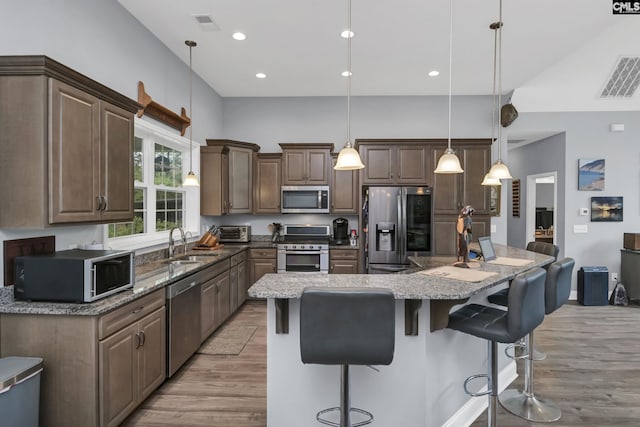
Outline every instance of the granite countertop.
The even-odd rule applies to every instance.
[[[105,298],[89,303],[39,302],[15,301],[13,297],[13,286],[0,287],[0,314],[29,314],[52,315],[75,315],[90,316],[101,315],[114,309],[160,289],[180,279],[212,265],[225,260],[249,247],[254,247],[254,244],[225,244],[223,248],[207,253],[203,251],[189,251],[186,256],[198,256],[199,263],[181,265],[170,268],[167,260],[159,260],[136,266],[134,287]],[[261,247],[262,242],[257,242],[257,247]]]
[[[505,257],[529,259],[534,262],[524,267],[513,267],[482,263],[482,270],[494,272],[498,274],[479,282],[468,282],[421,274],[420,271],[454,263],[456,257],[414,257],[410,258],[416,268],[411,274],[383,274],[361,275],[335,274],[266,274],[249,289],[249,296],[259,298],[272,298],[285,299],[300,298],[304,287],[342,287],[387,288],[393,291],[396,299],[464,299],[511,279],[521,272],[551,263],[553,258],[542,254],[495,244],[496,255]]]

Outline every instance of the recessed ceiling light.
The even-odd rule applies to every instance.
[[[353,72],[349,72],[348,70],[346,70],[341,73],[341,74],[343,77],[347,77],[353,74],[351,73]]]
[[[433,70],[428,73],[428,76],[433,77],[437,76],[441,73],[437,70]]]
[[[233,40],[234,39],[240,41],[242,41],[246,39],[246,35],[245,34],[240,32],[237,32],[232,35]]]
[[[345,30],[340,33],[341,37],[346,39],[347,38],[353,38],[355,34],[353,31]]]
[[[260,73],[262,72],[256,74],[256,76],[257,78],[262,79],[266,78],[266,74],[264,73]]]

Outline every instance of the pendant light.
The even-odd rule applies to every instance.
[[[449,47],[449,78],[448,101],[448,147],[440,158],[434,173],[444,174],[463,173],[459,159],[451,148],[451,126],[452,84],[452,56],[453,34],[453,0],[450,0],[450,24]]]
[[[493,101],[494,99],[492,118],[492,141],[493,139],[493,131],[496,121],[496,108],[495,104],[496,94],[496,62],[498,63],[497,69],[498,79],[498,105],[501,109],[502,87],[501,83],[502,79],[502,29],[503,25],[502,18],[502,0],[499,0],[499,21],[491,24],[490,28],[495,31],[494,36],[494,67],[493,90]],[[501,130],[502,126],[498,124],[498,160],[492,166],[488,173],[491,178],[500,179],[511,179],[512,177],[506,164],[502,163],[501,158],[502,148],[501,150],[502,141]]]
[[[347,82],[347,114],[346,143],[339,153],[334,170],[353,170],[362,169],[365,167],[361,160],[358,152],[353,147],[351,143],[350,130],[350,108],[351,86],[351,40],[354,34],[351,28],[351,0],[348,0],[348,27],[346,31],[347,45],[347,66],[348,66],[346,74]]]
[[[189,86],[190,90],[189,95],[189,112],[190,116],[189,137],[189,171],[182,184],[184,186],[199,186],[199,182],[197,177],[193,171],[192,164],[192,120],[193,116],[192,111],[192,82],[193,78],[192,61],[192,48],[198,45],[196,42],[191,40],[186,40],[185,43],[189,48],[189,65],[190,73]]]
[[[497,28],[502,24],[498,22],[499,23],[492,23],[490,26],[491,29],[496,30],[494,33],[494,57],[493,78],[492,101],[492,118],[491,137],[491,141],[493,141],[495,137],[496,113],[496,74],[497,52]],[[490,171],[485,175],[481,185],[486,186],[497,186],[501,185],[500,179],[491,175],[491,168]]]

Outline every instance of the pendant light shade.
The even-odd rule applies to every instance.
[[[501,179],[495,178],[490,176],[490,173],[486,173],[483,180],[480,185],[487,186],[501,186],[502,184],[500,180]]]
[[[189,137],[189,171],[182,184],[182,186],[192,186],[199,187],[199,182],[197,177],[193,171],[192,164],[192,120],[193,116],[192,111],[192,80],[193,76],[192,63],[192,48],[198,44],[194,41],[188,40],[184,42],[189,48],[189,86],[190,90],[189,97],[189,112],[190,116]]]
[[[347,42],[347,72],[344,74],[347,80],[347,119],[346,140],[346,144],[339,153],[338,158],[334,167],[335,170],[353,170],[362,169],[365,167],[361,160],[358,152],[353,147],[351,143],[350,132],[350,107],[351,85],[351,40],[354,34],[351,27],[351,0],[348,0],[348,27],[343,34],[346,34]]]
[[[502,76],[502,29],[503,25],[502,18],[502,0],[499,0],[499,21],[491,24],[490,29],[494,30],[494,62],[493,85],[493,92],[492,97],[493,101],[492,112],[492,141],[495,133],[496,120],[501,121],[496,116],[496,79],[498,82],[498,106],[501,106],[501,98],[502,88],[501,84]],[[487,175],[494,180],[513,179],[506,164],[501,161],[501,157],[502,151],[501,146],[502,144],[501,123],[498,123],[498,159],[491,167]]]
[[[451,148],[451,122],[452,86],[452,57],[453,35],[453,0],[450,0],[450,24],[449,47],[449,80],[448,103],[448,147],[440,158],[434,173],[441,174],[445,174],[462,173],[463,171],[459,159]]]

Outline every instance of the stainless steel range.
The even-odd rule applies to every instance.
[[[327,225],[283,225],[283,242],[277,245],[277,269],[278,273],[328,273],[329,267],[329,242],[331,234],[331,226]]]

